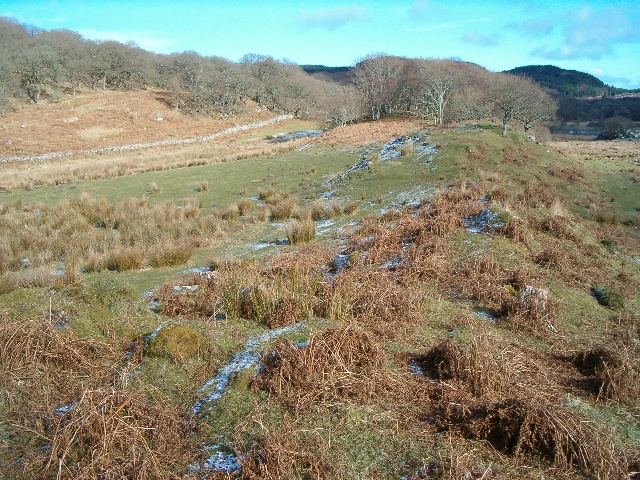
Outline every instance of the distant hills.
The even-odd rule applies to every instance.
[[[504,72],[509,74],[527,77],[544,87],[555,91],[560,94],[578,98],[593,97],[611,97],[619,95],[628,95],[634,93],[640,93],[640,90],[629,90],[612,86],[606,84],[596,77],[590,74],[574,70],[563,69],[552,65],[529,65],[515,68]]]
[[[560,93],[574,97],[586,97],[607,96],[611,95],[611,91],[623,90],[609,86],[591,74],[573,70],[568,70],[550,65],[533,65],[531,66],[524,66],[505,71],[504,73],[526,77],[542,86]]]
[[[558,102],[559,106],[558,117],[561,122],[589,122],[593,127],[603,128],[609,119],[626,122],[640,122],[640,90],[628,90],[607,85],[595,76],[579,71],[563,69],[552,65],[533,65],[519,67],[503,72],[526,77],[547,89]]]
[[[347,66],[339,67],[330,67],[322,65],[299,65],[303,70],[310,75],[325,80],[329,80],[344,84],[349,82],[353,77],[353,73],[352,68]]]

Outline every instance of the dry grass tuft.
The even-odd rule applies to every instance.
[[[622,478],[626,476],[626,466],[621,453],[607,435],[562,408],[546,404],[533,399],[506,398],[495,402],[445,403],[440,404],[435,413],[439,429],[455,431],[467,438],[485,440],[496,450],[522,460],[528,457],[538,457],[549,461],[561,468],[568,469],[575,466],[585,470],[598,478]]]
[[[242,466],[241,475],[248,480],[298,478],[327,478],[330,461],[324,457],[324,453],[329,449],[330,445],[318,445],[319,438],[305,430],[296,429],[290,419],[286,419],[282,429],[288,433],[286,435],[270,432],[263,434],[253,442],[249,452],[241,462]]]
[[[567,218],[558,215],[554,215],[533,221],[535,227],[541,231],[548,233],[558,238],[563,239],[570,240],[576,243],[580,243],[580,239],[569,229]]]
[[[471,439],[484,440],[496,450],[526,464],[529,457],[540,458],[564,469],[577,467],[598,478],[622,478],[626,472],[626,457],[607,433],[592,426],[557,404],[563,397],[557,394],[558,380],[562,381],[563,374],[558,374],[558,363],[545,356],[504,342],[485,334],[474,338],[467,349],[462,349],[449,340],[434,345],[426,354],[413,357],[412,361],[429,379],[429,401],[431,406],[426,414],[439,430],[446,430]],[[586,357],[579,353],[572,360],[580,362]]]
[[[376,342],[371,334],[353,325],[346,325],[311,337],[307,345],[300,348],[288,340],[277,345],[274,354],[265,356],[264,361],[264,369],[254,381],[254,387],[269,391],[285,398],[288,404],[297,408],[308,406],[318,401],[329,401],[333,398],[352,398],[369,399],[381,388],[380,379],[383,375],[384,351]]]
[[[12,474],[16,478],[106,478],[159,479],[169,478],[188,462],[192,449],[190,433],[193,427],[191,420],[183,416],[153,388],[146,386],[135,387],[136,377],[131,375],[135,368],[136,356],[126,357],[105,343],[75,336],[70,330],[61,330],[45,319],[13,320],[5,313],[0,313],[0,379],[4,393],[3,418],[10,431],[11,454],[23,459],[13,467]]]
[[[314,221],[310,218],[299,221],[295,220],[285,226],[285,231],[290,245],[295,245],[312,241],[315,237],[316,231],[316,226]]]
[[[572,356],[571,362],[584,377],[580,383],[584,389],[596,395],[597,399],[631,402],[631,404],[637,403],[640,396],[640,378],[634,367],[636,356],[630,348],[618,344],[616,349],[608,348],[598,348],[590,350],[581,351]]]
[[[501,151],[502,155],[502,160],[507,163],[519,166],[523,166],[527,161],[532,159],[536,157],[536,156],[528,147],[524,146],[515,147],[515,146],[508,145],[508,146],[503,147]]]
[[[144,257],[142,249],[138,246],[122,246],[116,248],[107,254],[104,264],[107,269],[111,271],[120,271],[137,270],[143,267],[144,261]]]
[[[192,257],[194,250],[194,246],[189,242],[174,242],[166,241],[151,248],[149,263],[155,268],[180,265],[185,263]]]
[[[177,410],[163,399],[157,390],[147,387],[135,390],[118,386],[83,391],[79,400],[64,414],[55,413],[49,418],[50,422],[41,433],[50,440],[49,458],[43,470],[57,473],[60,478],[139,478],[160,479],[171,478],[174,469],[179,469],[189,458],[192,447],[189,434],[194,426],[190,420],[182,417]]]

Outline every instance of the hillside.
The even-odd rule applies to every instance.
[[[524,76],[534,81],[542,86],[556,91],[560,94],[575,97],[593,97],[605,95],[609,95],[614,88],[606,85],[600,80],[594,76],[586,73],[573,70],[569,70],[550,65],[541,66],[536,64],[535,66],[524,66],[505,71],[505,73],[515,75]]]
[[[166,140],[202,137],[238,125],[266,120],[276,116],[253,105],[245,112],[226,121],[215,118],[189,115],[168,105],[166,101],[168,94],[160,90],[143,90],[126,92],[80,89],[73,95],[66,95],[58,101],[39,104],[19,104],[2,117],[2,125],[0,129],[0,158],[34,155],[56,152],[68,152]]]
[[[638,151],[635,142],[537,143],[515,130],[502,137],[500,125],[483,122],[433,129],[420,119],[397,117],[335,128],[317,136],[282,142],[283,132],[318,129],[319,124],[295,119],[222,140],[133,152],[106,153],[0,165],[0,177],[16,186],[0,195],[0,439],[0,475],[4,478],[260,479],[351,478],[399,479],[628,478],[640,469],[639,389],[640,367],[640,205]],[[128,175],[126,168],[143,160],[155,167]],[[157,120],[149,102],[150,119],[138,117],[142,132]],[[238,155],[213,161],[223,147]],[[196,134],[178,121],[181,137]]]
[[[353,80],[353,69],[350,67],[329,67],[322,65],[301,65],[301,67],[305,72],[314,77],[329,80],[343,84],[347,84]]]

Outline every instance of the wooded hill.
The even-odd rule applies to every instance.
[[[559,105],[558,114],[559,120],[563,122],[591,122],[596,127],[606,127],[605,123],[609,121],[626,122],[640,122],[640,98],[636,97],[619,98],[615,96],[639,92],[607,85],[595,76],[579,71],[562,69],[555,66],[548,65],[542,66],[536,65],[519,67],[504,72],[504,73],[526,77],[543,87],[555,98]]]
[[[558,95],[559,91],[597,94],[604,84],[586,74],[573,73],[552,67],[523,67],[507,74],[490,72],[480,66],[463,61],[412,59],[376,54],[359,59],[353,67],[300,66],[265,55],[247,54],[237,63],[218,57],[205,57],[190,51],[165,55],[148,52],[131,43],[123,44],[112,41],[99,42],[87,40],[75,32],[64,30],[48,31],[22,25],[3,17],[0,21],[0,112],[9,110],[14,102],[30,102],[55,101],[63,95],[74,95],[78,88],[125,91],[152,88],[165,90],[164,100],[175,109],[191,114],[225,118],[253,108],[324,120],[329,125],[345,125],[367,119],[375,120],[391,114],[407,114],[430,120],[437,124],[491,118],[502,121],[504,132],[509,125],[518,124],[526,130],[555,120],[559,100],[562,120],[603,120],[614,115],[640,121],[640,105],[636,108],[635,99],[610,105],[576,103],[570,95]]]

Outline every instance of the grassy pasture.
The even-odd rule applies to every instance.
[[[56,213],[79,201],[89,216],[101,198],[103,211],[127,206],[146,221],[154,215],[192,233],[174,236],[179,242],[200,239],[185,264],[73,275],[70,282],[19,288],[0,295],[0,360],[4,395],[0,404],[4,449],[0,451],[0,472],[17,478],[54,477],[127,476],[136,457],[135,478],[229,478],[205,469],[191,474],[187,465],[203,465],[212,445],[241,457],[242,469],[231,478],[625,478],[639,460],[638,412],[640,279],[638,221],[638,168],[632,157],[570,156],[514,133],[504,139],[492,124],[432,131],[427,138],[437,149],[430,159],[407,147],[399,157],[379,162],[380,143],[358,146],[317,142],[304,149],[226,162],[15,191],[0,198],[8,234],[16,235],[37,209]],[[192,406],[202,398],[202,388],[250,340],[301,320],[302,327],[253,345],[265,368],[259,373],[245,369],[230,378],[229,389],[210,410],[193,416]],[[291,200],[299,222],[315,217],[316,239],[301,246],[285,245],[288,221],[258,220],[258,211]],[[464,221],[488,209],[499,224],[492,232],[470,233]],[[613,308],[600,305],[592,293],[595,287],[619,293],[625,305]],[[149,220],[136,235],[136,243],[162,229]],[[153,313],[138,294],[151,289],[160,306]],[[180,273],[190,266],[211,265],[213,276]],[[368,168],[343,175],[364,156],[373,162]],[[41,254],[43,270],[65,257]],[[331,203],[359,205],[353,213],[339,212]],[[166,321],[166,326],[159,346],[150,334]],[[87,429],[81,419],[89,419],[102,429]],[[16,330],[30,341],[12,343]],[[28,413],[35,403],[41,423]],[[178,294],[173,287],[198,286]],[[174,439],[168,432],[191,432]],[[60,414],[61,406],[78,405]],[[105,408],[91,411],[92,402]]]

